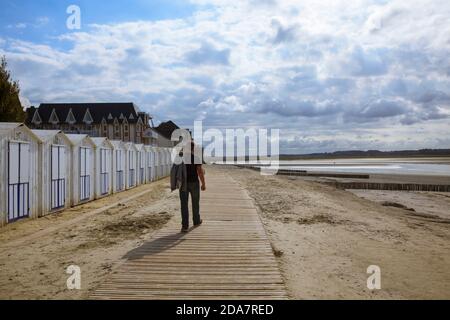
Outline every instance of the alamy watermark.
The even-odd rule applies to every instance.
[[[79,6],[75,5],[71,5],[67,7],[66,12],[69,16],[66,21],[66,27],[70,30],[80,30],[81,28],[81,10]]]
[[[375,265],[370,265],[367,269],[367,274],[371,274],[370,275],[367,280],[367,288],[370,290],[380,290],[381,288],[381,269],[379,266]]]
[[[279,166],[279,129],[252,128],[248,129],[236,128],[225,128],[220,129],[216,128],[210,128],[204,130],[203,121],[194,121],[193,133],[185,129],[178,129],[173,132],[171,139],[178,143],[172,152],[172,160],[174,164],[179,164],[183,162],[189,165],[193,160],[195,164],[207,163],[234,164],[247,164],[259,166],[262,174],[272,175],[277,173]]]
[[[66,273],[70,275],[67,280],[66,283],[68,290],[80,290],[81,288],[81,269],[79,266],[75,265],[71,265],[66,269]]]

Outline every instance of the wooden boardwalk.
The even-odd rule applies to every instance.
[[[208,190],[201,195],[201,213],[204,224],[197,228],[192,228],[188,234],[181,234],[178,214],[175,222],[162,229],[150,240],[126,255],[127,261],[103,284],[92,295],[92,299],[249,299],[253,300],[268,299],[287,299],[284,283],[263,226],[252,201],[241,187],[229,176],[212,169],[208,170],[207,183]]]

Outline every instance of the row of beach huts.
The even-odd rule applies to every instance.
[[[171,148],[156,147],[92,137],[82,134],[65,134],[61,131],[53,130],[32,130],[20,123],[0,123],[0,226],[25,218],[36,218],[103,197],[169,176],[171,164]]]

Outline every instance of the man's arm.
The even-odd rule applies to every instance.
[[[196,166],[197,170],[197,173],[200,179],[201,183],[201,190],[204,191],[206,190],[206,185],[205,181],[204,172],[201,164]]]

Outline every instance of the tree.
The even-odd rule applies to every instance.
[[[11,79],[10,73],[7,69],[7,64],[6,59],[4,56],[1,58],[0,69],[0,122],[22,122],[25,120],[26,114],[24,111],[19,98],[19,94],[20,90],[18,82]]]

